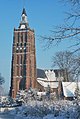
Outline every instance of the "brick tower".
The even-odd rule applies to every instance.
[[[28,90],[30,87],[35,88],[36,86],[36,63],[35,46],[35,37],[34,30],[30,29],[29,26],[27,18],[27,15],[24,7],[22,13],[21,17],[21,21],[19,25],[18,29],[14,29],[13,44],[12,58],[11,75],[11,83],[10,92],[10,96],[14,98],[16,97],[17,91],[22,90],[26,90],[24,89]]]

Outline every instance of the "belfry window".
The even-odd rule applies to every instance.
[[[19,45],[19,43],[17,43],[17,48]]]
[[[20,64],[22,64],[22,55],[20,55]]]
[[[20,43],[20,47],[22,47],[22,43]]]
[[[17,64],[19,64],[19,55],[17,55]]]
[[[19,39],[20,35],[19,37],[20,34],[18,32],[18,42],[19,44]]]
[[[27,34],[25,34],[25,42],[27,42]]]
[[[21,32],[21,42],[23,42],[23,34]]]
[[[22,76],[22,65],[20,68],[20,76]]]
[[[26,47],[26,43],[24,43],[24,47]]]
[[[19,67],[17,65],[17,76],[19,76]]]

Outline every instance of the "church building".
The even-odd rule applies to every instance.
[[[18,28],[16,29],[14,28],[13,42],[12,55],[11,72],[11,83],[10,92],[10,96],[14,98],[16,97],[17,91],[26,89],[27,91],[30,87],[35,88],[36,86],[36,62],[35,45],[35,35],[34,30],[29,27],[29,24],[27,19],[27,15],[25,9],[24,7],[21,15],[21,20]]]

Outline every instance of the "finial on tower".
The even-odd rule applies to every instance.
[[[27,16],[25,8],[23,8],[22,15],[21,16],[21,20],[19,28],[22,29],[24,29],[28,27],[28,23]]]
[[[25,8],[23,8],[22,14],[23,16],[23,14],[27,16]]]

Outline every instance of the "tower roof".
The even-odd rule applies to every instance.
[[[27,16],[25,8],[23,8],[22,14],[23,16],[23,14]]]
[[[20,29],[24,29],[28,27],[28,23],[27,16],[25,8],[23,8],[22,15],[21,14],[21,19],[19,27]]]

